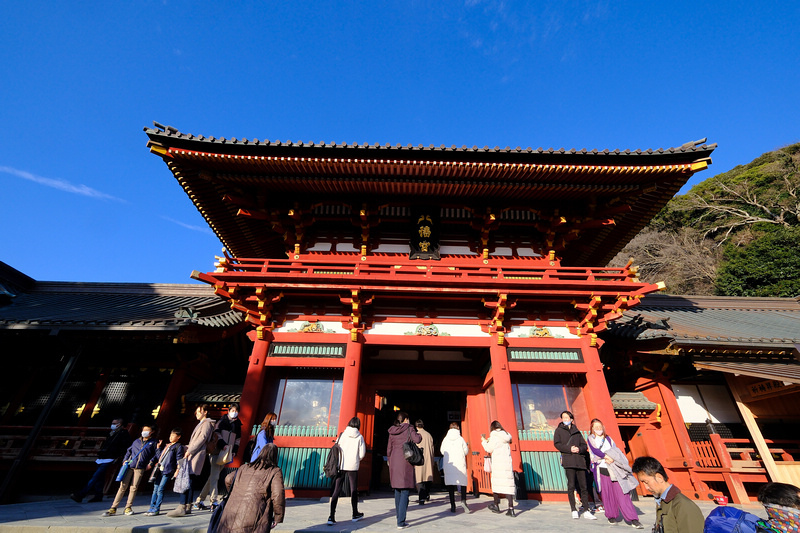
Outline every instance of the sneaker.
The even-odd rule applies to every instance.
[[[498,514],[502,512],[500,510],[498,506],[498,505],[492,502],[488,504],[487,508],[493,512]]]
[[[632,520],[630,524],[633,528],[638,529],[644,529],[642,524],[638,521],[640,520]]]
[[[604,507],[603,505],[599,505],[596,507],[596,511],[600,512],[604,512]]]
[[[104,512],[101,516],[107,517],[108,516],[112,516],[116,515],[116,508],[110,508],[110,509]]]
[[[76,503],[80,503],[82,502],[82,498],[77,495],[78,494],[73,493],[69,495],[69,498],[76,502]]]
[[[202,502],[197,502],[192,505],[192,509],[195,510],[206,510],[209,508]]]
[[[336,522],[333,516],[329,516],[327,521],[327,525],[329,526],[333,526]]]
[[[607,518],[608,523],[611,525],[616,525],[617,522],[616,519],[612,518]]]
[[[409,527],[409,524],[406,522],[403,523],[397,526],[397,529],[400,530],[405,529]]]
[[[579,519],[580,517],[578,511],[572,511],[572,518],[575,519]]]
[[[583,514],[583,518],[585,519],[592,520],[597,520],[597,519],[591,512],[587,511],[586,510]]]
[[[131,507],[126,507],[124,510],[124,514],[128,516],[135,514]]]
[[[145,513],[144,512],[144,516],[157,516],[161,513],[157,510],[151,510]]]
[[[364,513],[360,512],[357,512],[353,514],[352,518],[352,522],[356,522],[359,521],[364,518]]]
[[[451,513],[456,513],[456,509],[455,507],[451,507],[450,510]]]

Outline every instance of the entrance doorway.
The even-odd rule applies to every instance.
[[[373,432],[373,452],[372,475],[370,486],[374,490],[390,489],[388,466],[385,459],[388,441],[388,428],[393,425],[397,411],[404,411],[409,414],[409,422],[414,425],[417,420],[422,420],[426,431],[432,435],[434,446],[434,453],[437,457],[441,455],[439,447],[452,422],[463,423],[466,406],[466,392],[456,391],[392,390],[377,390],[376,395],[376,407]],[[443,489],[444,485],[439,469],[434,467],[434,477],[433,486],[434,490]]]

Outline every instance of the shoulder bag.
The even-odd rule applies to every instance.
[[[124,461],[120,468],[120,470],[115,480],[118,482],[122,481],[131,465],[146,448],[150,441],[144,443],[142,447],[137,454],[127,461]]]
[[[403,445],[403,451],[404,457],[411,465],[420,466],[424,464],[424,457],[422,451],[411,439],[411,429],[409,426],[408,439]]]
[[[189,490],[191,483],[191,463],[184,458],[179,461],[178,464],[179,469],[174,481],[173,490],[176,493],[181,494]]]

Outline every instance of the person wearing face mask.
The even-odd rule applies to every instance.
[[[588,438],[587,443],[589,449],[593,473],[603,501],[605,516],[610,524],[615,524],[619,515],[628,523],[636,529],[643,529],[637,511],[633,505],[629,495],[638,485],[638,481],[632,472],[625,454],[616,445],[610,436],[606,435],[603,423],[598,419],[592,419],[591,424],[591,433]]]
[[[70,495],[71,499],[79,503],[90,493],[94,495],[88,502],[98,502],[102,500],[106,474],[120,458],[131,443],[131,437],[127,430],[123,428],[124,422],[122,418],[114,418],[110,426],[111,432],[105,440],[98,451],[98,455],[96,460],[97,468],[92,477],[84,488]]]
[[[576,505],[575,496],[576,483],[580,491],[580,497],[585,507],[583,517],[590,520],[597,520],[588,507],[589,500],[586,475],[588,469],[587,460],[587,445],[582,435],[574,423],[574,415],[569,411],[562,411],[561,416],[561,421],[554,432],[554,447],[561,452],[561,463],[566,475],[568,484],[568,496],[572,513],[572,518],[577,519],[581,517]]]
[[[218,486],[221,470],[226,463],[219,460],[226,451],[226,447],[230,447],[230,461],[236,455],[240,443],[242,422],[238,419],[239,404],[229,404],[227,415],[222,417],[216,424],[214,430],[218,435],[216,447],[216,453],[209,454],[210,466],[210,472],[209,477],[193,507],[197,509],[205,509],[204,501],[209,495],[212,506],[216,506],[220,497],[218,493]]]
[[[122,463],[129,462],[129,467],[122,480],[111,507],[102,516],[115,516],[117,507],[123,498],[126,492],[129,492],[126,506],[124,510],[124,515],[133,515],[132,505],[140,484],[145,472],[151,468],[150,462],[154,458],[156,451],[155,435],[156,429],[155,425],[151,424],[142,426],[141,438],[135,440],[127,450]]]
[[[261,424],[261,428],[256,437],[255,441],[255,445],[251,454],[250,455],[250,462],[254,462],[258,457],[262,449],[268,444],[273,443],[277,419],[277,415],[273,412],[271,412],[266,415]]]

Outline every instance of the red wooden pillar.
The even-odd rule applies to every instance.
[[[363,337],[359,334],[357,340],[348,342],[346,349],[344,370],[343,375],[342,394],[337,432],[338,433],[342,432],[352,417],[356,416],[358,405],[358,394],[360,385],[361,369],[361,361],[363,349]]]
[[[490,348],[490,354],[498,420],[503,427],[512,437],[511,449],[513,466],[516,471],[522,471],[521,451],[519,445],[519,439],[515,413],[511,380],[508,362],[506,346],[493,342]]]
[[[603,423],[607,433],[616,443],[622,443],[622,440],[604,374],[597,347],[591,345],[591,337],[583,337],[582,353],[587,367],[586,375],[588,400],[587,405],[590,421],[576,421],[579,425],[578,427],[587,431],[591,431],[590,420],[594,418],[600,419]]]
[[[180,413],[180,399],[183,392],[185,392],[185,384],[187,364],[182,362],[173,372],[163,401],[159,409],[158,416],[155,422],[161,430],[162,437],[166,436],[165,441],[169,434],[165,430],[170,429],[173,425],[177,423],[178,413]],[[184,438],[187,443],[188,439]]]
[[[78,426],[88,426],[92,416],[95,407],[100,398],[100,397],[108,382],[108,374],[106,371],[102,371],[95,385],[94,389],[86,403],[83,411],[78,420]]]
[[[240,419],[242,423],[242,435],[239,450],[233,466],[239,466],[251,434],[252,426],[260,422],[265,413],[259,413],[266,369],[265,364],[270,344],[271,337],[259,340],[255,331],[251,331],[247,335],[254,341],[240,402]]]

